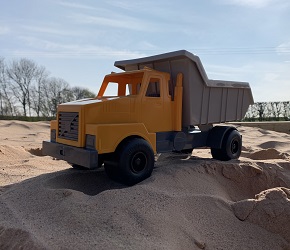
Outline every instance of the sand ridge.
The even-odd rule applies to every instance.
[[[243,136],[243,150],[241,159],[227,162],[222,162],[211,159],[209,150],[197,149],[193,151],[192,156],[176,154],[162,154],[158,160],[152,176],[138,185],[126,187],[109,179],[102,169],[92,171],[74,170],[67,163],[41,155],[41,140],[49,138],[49,127],[47,123],[30,123],[15,121],[0,121],[0,249],[290,249],[289,221],[290,217],[290,135],[253,128],[238,127]]]

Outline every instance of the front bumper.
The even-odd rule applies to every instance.
[[[56,158],[62,160],[66,161],[71,164],[75,164],[88,168],[92,169],[98,167],[98,151],[89,149],[75,147],[49,141],[43,141],[43,145],[42,150],[43,155],[48,155]]]

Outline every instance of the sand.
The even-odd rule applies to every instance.
[[[208,149],[195,149],[191,156],[175,154],[163,154],[158,158],[152,177],[132,187],[127,187],[110,180],[105,174],[103,169],[88,171],[73,169],[65,162],[41,155],[41,141],[49,138],[49,124],[45,122],[32,123],[15,121],[0,121],[0,249],[272,249],[290,249],[290,135],[256,128],[237,127],[243,136],[243,151],[240,159],[227,162],[222,162],[212,159]]]

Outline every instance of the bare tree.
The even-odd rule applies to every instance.
[[[32,87],[31,92],[31,98],[32,108],[35,112],[37,116],[38,117],[39,117],[42,110],[44,100],[44,96],[43,91],[48,78],[48,73],[44,67],[38,67],[38,68],[35,75],[35,83]]]
[[[57,108],[58,104],[65,102],[72,101],[73,99],[73,95],[71,91],[70,92],[69,84],[65,81],[64,80],[59,78],[52,77],[48,79],[47,79],[43,87],[44,87],[43,90],[44,96],[42,108],[42,115],[47,117],[56,116]]]
[[[77,100],[87,98],[93,98],[97,95],[86,88],[78,87],[73,87],[71,90],[74,96],[74,99]]]
[[[27,108],[30,116],[31,116],[31,101],[30,94],[31,86],[36,75],[37,71],[37,66],[33,61],[26,59],[21,59],[18,61],[14,60],[10,66],[7,70],[7,76],[9,80],[10,86],[12,88],[10,88],[14,95],[21,104],[23,109],[23,112],[24,116],[27,116]]]
[[[6,67],[5,63],[4,58],[0,58],[0,107],[1,111],[0,112],[2,116],[5,115],[9,115],[13,116],[16,110],[16,108],[13,102],[14,98],[10,92],[8,86],[7,78],[6,73]]]
[[[4,88],[5,78],[5,71],[4,58],[0,58],[0,110],[2,117],[5,113],[5,107],[6,109],[5,100]]]
[[[20,115],[29,116],[36,114],[39,118],[41,115],[46,116],[56,116],[57,108],[58,104],[69,101],[91,97],[95,97],[95,94],[84,88],[76,87],[71,88],[67,82],[62,79],[53,77],[49,77],[49,74],[45,68],[37,65],[31,60],[23,58],[19,60],[15,60],[10,63],[10,65],[5,65],[4,58],[0,58],[0,115]],[[21,112],[18,111],[18,107],[20,107]]]

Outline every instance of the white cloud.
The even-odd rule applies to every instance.
[[[96,10],[96,8],[94,8],[94,7],[82,4],[69,2],[63,1],[59,1],[61,2],[55,2],[58,4],[62,6],[67,7],[79,9],[94,10]]]
[[[0,35],[3,35],[9,33],[10,29],[8,27],[4,26],[0,26]]]
[[[114,7],[116,7],[126,10],[132,10],[134,8],[134,4],[136,4],[136,2],[134,1],[129,2],[123,1],[114,0],[112,1],[107,1],[108,4]]]
[[[106,3],[114,7],[115,7],[126,10],[134,11],[148,9],[152,9],[148,1],[143,1],[139,0],[137,1],[133,1],[115,0],[107,0]],[[156,3],[155,6],[156,8]]]
[[[96,25],[99,26],[115,28],[120,28],[130,30],[144,31],[145,30],[147,31],[156,30],[156,24],[151,23],[147,21],[143,21],[139,19],[131,17],[124,15],[119,15],[113,14],[105,17],[80,14],[74,14],[70,16],[71,18],[79,23]]]
[[[285,3],[285,0],[222,0],[220,1],[224,4],[231,5],[236,5],[248,7],[257,8],[262,8],[272,4],[278,3],[280,2]]]
[[[159,47],[155,45],[150,42],[144,40],[144,41],[139,42],[137,45],[138,48],[140,48],[140,50],[160,50],[160,48]]]
[[[44,57],[67,58],[114,58],[115,60],[124,59],[124,58],[128,59],[145,56],[146,55],[135,51],[127,50],[122,50],[114,49],[108,46],[98,46],[87,44],[63,44],[40,39],[32,37],[27,37],[23,36],[19,38],[29,47],[32,49],[15,50],[13,54],[16,56],[31,56]]]
[[[43,33],[47,34],[58,35],[65,36],[63,35],[74,36],[79,36],[79,32],[76,32],[62,29],[56,28],[47,27],[41,26],[35,26],[23,25],[22,28],[28,31],[39,33]]]
[[[280,55],[286,55],[284,54],[290,55],[290,42],[286,42],[281,44],[276,48],[277,53]]]

